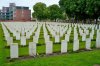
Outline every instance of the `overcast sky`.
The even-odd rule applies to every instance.
[[[9,6],[9,3],[16,3],[17,6],[28,6],[32,11],[33,12],[32,8],[33,6],[34,5],[38,2],[42,2],[46,4],[48,6],[54,4],[58,4],[59,0],[0,0],[0,10],[3,6],[7,6],[5,7]]]

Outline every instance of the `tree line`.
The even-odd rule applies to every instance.
[[[61,9],[58,5],[54,4],[47,7],[45,3],[39,2],[37,3],[33,6],[33,8],[34,12],[33,12],[32,16],[38,19],[39,20],[49,20],[56,21],[58,19],[64,19],[62,10]]]
[[[85,23],[87,19],[88,21],[89,19],[90,24],[91,22],[91,20],[95,20],[95,24],[96,23],[98,22],[98,18],[100,18],[100,0],[60,0],[59,3],[59,5],[54,4],[50,6],[47,7],[46,4],[39,2],[34,5],[33,8],[34,11],[32,15],[33,15],[33,17],[37,18],[39,20],[52,20],[57,21],[57,19],[60,20],[66,20],[67,17],[72,20],[73,18],[73,22],[76,22],[81,21]]]

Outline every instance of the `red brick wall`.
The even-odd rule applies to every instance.
[[[13,16],[13,20],[16,21],[30,21],[31,19],[31,11],[29,10],[25,10],[17,9],[14,14]]]

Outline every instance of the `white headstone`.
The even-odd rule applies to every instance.
[[[47,35],[43,38],[45,38],[45,43],[49,41],[50,41],[50,39],[49,35]]]
[[[21,36],[21,44],[22,46],[26,46],[26,37],[25,36]]]
[[[89,30],[86,30],[86,35],[89,35]]]
[[[59,43],[60,42],[60,38],[59,35],[56,35],[55,38],[55,43]]]
[[[66,40],[62,40],[61,45],[61,53],[66,53],[67,51],[67,41]]]
[[[18,32],[17,31],[16,40],[20,40],[20,33]]]
[[[83,34],[82,37],[82,41],[86,41],[86,34]]]
[[[33,36],[33,42],[38,43],[38,38],[40,37],[36,36]]]
[[[75,33],[74,36],[74,40],[77,40],[78,38],[78,33]]]
[[[53,45],[52,41],[48,41],[47,43],[46,41],[46,52],[47,56],[48,54],[52,54],[53,52]]]
[[[7,46],[9,46],[12,42],[13,44],[13,37],[8,37],[7,40]]]
[[[96,48],[100,48],[100,33],[97,29],[97,33],[96,42]]]
[[[93,33],[90,33],[90,38],[93,39]]]
[[[26,32],[26,39],[30,39],[30,32]]]
[[[69,35],[67,34],[65,34],[65,40],[68,41],[69,41]]]
[[[73,47],[73,51],[75,51],[79,50],[79,40],[77,39],[78,40],[74,40]]]
[[[91,40],[92,39],[88,38],[86,40],[86,48],[87,50],[91,50]]]
[[[24,26],[21,31],[22,31],[21,34],[23,37],[25,34]]]
[[[18,43],[12,43],[10,46],[10,57],[13,58],[18,58]]]
[[[29,55],[31,56],[35,56],[36,54],[36,43],[34,42],[30,42],[29,45]]]

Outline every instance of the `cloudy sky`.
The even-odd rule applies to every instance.
[[[42,2],[46,4],[48,6],[54,4],[58,4],[59,0],[0,0],[0,10],[3,6],[7,6],[5,7],[9,6],[9,3],[16,3],[17,6],[27,6],[33,11],[32,9],[33,5],[34,5],[38,2]]]

